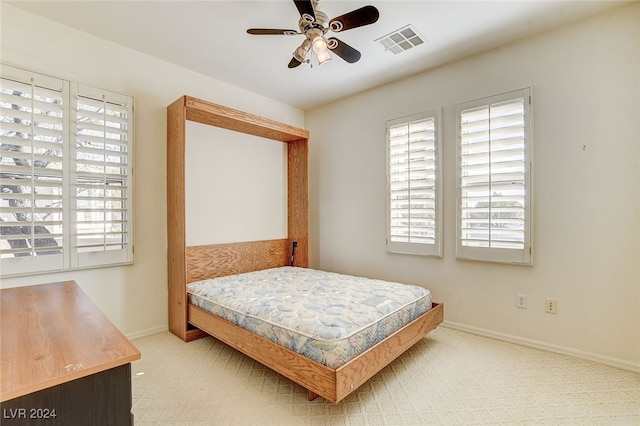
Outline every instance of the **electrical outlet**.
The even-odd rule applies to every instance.
[[[555,299],[546,298],[545,301],[545,312],[548,313],[553,314],[557,314],[558,305],[558,301]]]
[[[522,293],[518,293],[517,295],[516,306],[517,308],[526,309],[527,307],[527,295]]]

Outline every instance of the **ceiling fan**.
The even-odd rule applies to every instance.
[[[379,12],[374,6],[368,5],[329,20],[326,14],[318,9],[319,0],[309,0],[303,1],[293,0],[301,16],[298,23],[299,30],[254,28],[248,29],[247,33],[255,35],[302,35],[306,37],[304,41],[295,51],[288,67],[293,68],[298,66],[302,63],[310,63],[311,53],[316,55],[319,65],[331,61],[330,50],[349,63],[355,63],[360,59],[361,53],[354,48],[334,37],[324,37],[329,30],[336,33],[375,23],[379,17]]]

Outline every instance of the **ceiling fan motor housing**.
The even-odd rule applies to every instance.
[[[305,33],[311,28],[315,28],[320,29],[323,33],[327,31],[327,27],[326,29],[325,26],[329,20],[326,14],[320,11],[316,10],[315,13],[315,19],[311,16],[307,14],[302,15],[299,21],[299,26],[300,32]]]

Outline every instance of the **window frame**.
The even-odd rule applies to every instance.
[[[442,258],[442,252],[442,155],[442,108],[438,108],[389,120],[386,123],[386,242],[386,250],[390,253],[416,255]],[[429,188],[434,193],[433,222],[433,243],[428,243],[405,241],[393,241],[392,230],[392,220],[391,208],[392,201],[391,190],[391,143],[390,128],[404,124],[409,125],[413,122],[423,121],[424,120],[433,120],[434,130],[434,139],[433,143],[434,161],[433,186]]]
[[[5,277],[40,274],[130,264],[134,263],[134,101],[133,97],[84,85],[66,80],[11,66],[0,64],[0,75],[4,84],[29,85],[33,87],[60,87],[62,123],[60,150],[62,158],[60,191],[61,231],[56,248],[61,253],[36,255],[37,249],[25,238],[26,247],[32,246],[28,255],[9,257],[15,251],[12,246],[0,260],[0,276]],[[104,235],[109,234],[108,225],[118,222],[122,230],[114,237],[121,240],[115,250],[110,250],[107,241],[83,252],[79,243],[82,236],[76,233],[76,216],[81,209],[76,192],[79,159],[75,157],[80,150],[78,143],[79,137],[76,107],[80,96],[108,103],[121,103],[120,108],[126,111],[122,123],[112,128],[111,120],[92,125],[96,135],[103,129],[103,153],[97,153],[97,157],[101,157],[106,171],[106,164],[115,160],[107,149],[111,132],[106,129],[115,129],[122,134],[123,154],[116,160],[125,177],[126,183],[122,181],[119,200],[113,201],[105,193],[100,197],[81,197],[92,206],[92,200],[100,200],[104,204],[121,202],[121,220],[108,218],[106,206],[101,208],[102,219],[88,225],[94,229],[101,229]],[[40,218],[34,215],[22,225],[34,230],[36,225],[43,226]],[[34,109],[29,112],[33,124],[38,117]],[[110,181],[105,171],[103,188],[108,188]],[[23,141],[33,141],[36,135],[32,133]],[[32,185],[28,190],[35,195],[39,195]],[[29,166],[35,171],[33,160]],[[31,182],[36,182],[31,172]],[[32,195],[32,200],[39,198]]]
[[[455,108],[456,126],[456,165],[457,173],[456,220],[456,258],[463,260],[468,260],[514,264],[528,266],[533,266],[533,232],[534,228],[533,207],[534,198],[533,191],[533,99],[531,86],[520,89],[457,104]],[[523,155],[524,202],[523,213],[523,248],[517,248],[480,247],[464,246],[463,241],[462,219],[463,198],[462,153],[461,115],[463,111],[518,99],[523,98]],[[496,196],[489,194],[490,199]]]

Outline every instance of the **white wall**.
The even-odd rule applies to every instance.
[[[640,4],[635,4],[511,45],[460,61],[306,112],[306,123],[310,133],[311,225],[311,262],[314,267],[422,285],[431,289],[435,300],[445,302],[445,320],[452,325],[497,337],[571,353],[640,371],[640,108]],[[535,267],[527,267],[460,261],[455,259],[455,104],[528,86],[534,89],[534,129]],[[442,259],[393,254],[385,252],[385,120],[443,106],[444,255]],[[543,307],[545,297],[558,299],[558,315],[545,314]],[[516,309],[515,304],[517,292],[528,294],[528,309]]]
[[[2,2],[1,7],[1,59],[3,63],[135,96],[136,105],[135,130],[135,264],[131,266],[3,279],[0,286],[10,287],[73,279],[117,326],[127,335],[134,336],[167,328],[166,143],[166,106],[183,95],[189,95],[303,128],[305,114],[299,110],[252,93],[75,30],[12,7]]]
[[[196,122],[188,121],[186,127],[185,168],[185,204],[186,244],[189,246],[287,238],[288,231],[287,164],[287,144],[279,141],[241,133]]]

